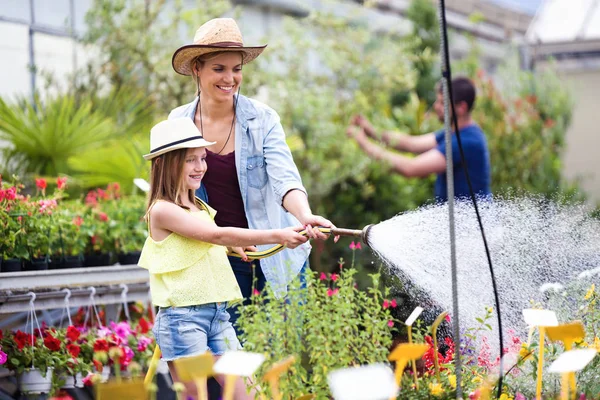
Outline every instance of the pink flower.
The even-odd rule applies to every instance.
[[[45,190],[47,186],[47,183],[45,179],[41,178],[37,179],[35,179],[36,186],[41,190]]]
[[[52,200],[40,200],[38,203],[39,207],[40,205],[39,211],[41,214],[48,213],[46,214],[51,214],[51,210],[55,208],[57,205],[57,203],[55,199],[50,199]]]
[[[331,280],[335,282],[339,277],[340,276],[334,273],[331,276]]]
[[[96,374],[90,373],[82,379],[82,383],[86,386],[93,386],[93,379],[95,375]]]
[[[519,392],[515,395],[515,399],[513,400],[527,400],[525,396]]]
[[[83,223],[83,218],[80,216],[78,216],[74,218],[72,222],[77,226],[80,227]]]
[[[15,186],[11,187],[5,191],[5,198],[8,200],[13,200],[16,198],[17,190]]]
[[[321,272],[319,279],[322,281],[327,280],[327,275],[323,272]]]
[[[358,250],[361,250],[362,246],[361,248],[361,244],[360,242],[356,242],[355,248]]]
[[[444,319],[446,320],[444,321],[451,322],[451,318],[449,314],[448,313]]]
[[[339,289],[337,288],[333,289],[329,288],[327,290],[327,296],[330,297],[334,296],[335,295],[339,292]]]
[[[387,323],[387,326],[391,328],[392,327],[394,326],[394,322],[391,320],[390,319]]]
[[[115,335],[124,341],[127,341],[128,336],[132,334],[132,332],[131,327],[130,327],[128,322],[123,322],[117,323],[111,322],[110,326],[111,330],[115,333]]]
[[[0,350],[0,365],[5,364],[7,360],[7,354]]]
[[[476,400],[480,398],[480,389],[477,389],[477,390],[469,394],[469,400]]]
[[[397,307],[397,303],[395,299],[392,299],[390,303],[390,306],[393,308]]]
[[[102,212],[100,212],[99,215],[99,219],[104,222],[108,221],[109,219],[109,218],[106,213]]]
[[[151,338],[143,336],[142,335],[139,339],[137,349],[141,352],[145,351],[147,348],[153,341]]]
[[[60,191],[61,190],[65,188],[66,188],[67,178],[65,177],[58,177],[56,183],[57,183],[57,187]]]
[[[255,296],[259,296],[260,294],[260,293],[256,288],[254,289],[253,290],[253,295]]]
[[[355,250],[356,249],[356,245],[354,241],[352,241],[350,245],[349,244],[349,248],[352,250]]]
[[[385,309],[389,308],[390,303],[389,302],[386,298],[383,302],[383,309]]]
[[[111,334],[111,330],[107,327],[106,326],[102,326],[98,328],[97,333],[98,338],[103,339],[110,335]]]

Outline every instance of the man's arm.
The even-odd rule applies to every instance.
[[[362,128],[366,135],[373,139],[380,139],[387,145],[399,151],[410,152],[416,154],[420,154],[437,147],[437,142],[434,133],[430,133],[414,136],[403,133],[392,131],[384,131],[380,137],[367,119],[361,115],[357,115],[352,120],[352,124]]]
[[[350,128],[347,133],[356,140],[359,145],[367,155],[373,159],[390,164],[394,171],[406,177],[424,177],[434,173],[440,173],[444,171],[446,167],[446,161],[445,157],[440,151],[435,148],[429,150],[413,158],[406,157],[400,154],[393,153],[370,141],[363,130],[358,128],[354,129]]]

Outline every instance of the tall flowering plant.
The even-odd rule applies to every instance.
[[[397,323],[391,315],[391,309],[396,306],[396,302],[379,289],[379,275],[371,275],[373,285],[365,292],[357,288],[354,278],[356,271],[351,267],[342,269],[341,274],[307,273],[303,281],[298,278],[289,285],[287,299],[278,298],[269,286],[262,292],[254,291],[251,304],[243,307],[238,323],[243,333],[241,337],[245,350],[267,354],[265,368],[287,356],[294,354],[299,361],[292,366],[289,373],[282,378],[280,387],[284,397],[296,397],[301,394],[315,393],[325,397],[328,393],[327,376],[333,369],[377,362],[386,362],[392,343],[392,332]],[[269,398],[268,388],[263,388]]]

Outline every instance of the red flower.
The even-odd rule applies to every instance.
[[[142,316],[139,320],[139,326],[142,334],[146,334],[150,329],[150,327],[148,321],[143,317]]]
[[[83,218],[80,216],[78,216],[74,218],[72,222],[77,226],[79,227],[81,226],[83,222]]]
[[[253,289],[253,294],[254,296],[258,296],[260,295],[260,291],[256,290],[258,289]]]
[[[447,314],[445,318],[444,317],[445,321],[446,321],[450,323],[451,322],[451,318],[449,314]]]
[[[61,391],[55,396],[50,398],[49,400],[73,400],[73,399],[69,394],[64,392],[65,391]]]
[[[18,349],[21,350],[26,346],[32,346],[33,336],[19,330],[14,334],[14,340],[16,344]]]
[[[385,309],[389,308],[389,302],[386,298],[383,302],[383,309]]]
[[[337,288],[333,289],[329,288],[327,290],[327,296],[331,297],[335,295],[339,292],[339,289]]]
[[[57,187],[58,189],[62,189],[66,188],[67,178],[65,177],[58,177],[56,183],[57,181]]]
[[[69,344],[65,347],[67,347],[67,351],[75,358],[80,354],[81,349],[79,345],[73,344]]]
[[[109,218],[106,213],[102,212],[100,212],[99,215],[99,219],[104,222],[108,221],[109,219]]]
[[[94,344],[94,350],[95,352],[99,351],[103,351],[106,352],[109,350],[109,346],[107,341],[103,339],[98,339]]]
[[[394,326],[394,322],[391,320],[390,319],[387,323],[387,326],[391,328],[392,327]]]
[[[395,299],[392,299],[390,303],[390,306],[393,308],[397,307],[397,303]]]
[[[49,350],[54,351],[58,351],[60,348],[61,344],[60,340],[59,340],[54,337],[50,335],[48,335],[48,336],[44,338],[44,344]]]
[[[74,342],[78,340],[81,334],[79,330],[73,326],[68,326],[66,334],[66,337],[72,342]]]
[[[4,331],[0,330],[0,340],[4,339],[3,338],[3,332]],[[1,179],[0,177],[0,181],[1,183]],[[0,176],[1,178],[1,174]]]
[[[35,179],[36,186],[41,190],[45,190],[47,186],[47,183],[45,179],[41,178],[37,179]]]
[[[331,276],[331,280],[335,282],[339,277],[340,276],[334,273]]]
[[[327,280],[327,275],[323,272],[321,272],[319,279],[322,281]]]

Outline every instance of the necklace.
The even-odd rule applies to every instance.
[[[222,153],[229,141],[235,125],[236,117],[236,113],[237,101],[239,97],[239,92],[238,95],[235,99],[233,107],[233,111],[234,115],[233,114],[232,122],[228,136],[226,141],[223,146],[219,152],[214,154],[220,155]],[[202,120],[202,113],[200,95],[199,93],[198,96],[197,110],[199,110],[200,120],[200,126],[202,134],[204,137],[204,132]]]

